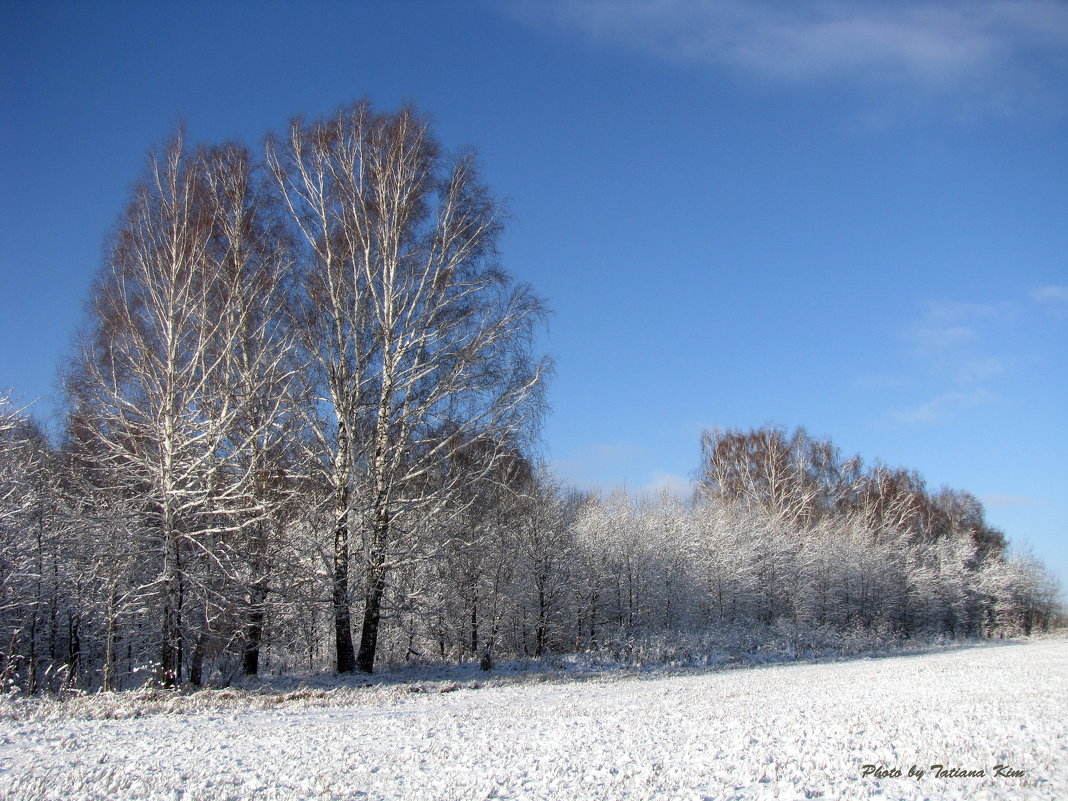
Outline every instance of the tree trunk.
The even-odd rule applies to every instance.
[[[252,587],[247,628],[247,636],[243,652],[242,670],[244,675],[251,676],[258,675],[260,650],[262,639],[264,615],[263,606],[264,591],[259,585]]]
[[[471,653],[477,656],[479,651],[478,609],[477,594],[476,589],[472,601],[470,621],[471,626],[470,641]]]
[[[350,446],[346,422],[340,420],[338,430],[338,449],[335,460],[335,514],[333,599],[335,630],[336,669],[339,674],[352,673],[356,666],[351,629],[349,577]]]
[[[68,671],[66,680],[68,688],[75,687],[79,676],[81,661],[80,620],[76,614],[69,618],[68,627],[68,650],[67,663]]]
[[[245,646],[243,650],[242,671],[244,675],[251,676],[258,675],[260,651],[263,635],[267,589],[265,585],[269,568],[268,554],[268,539],[265,525],[261,523],[256,526],[253,541],[254,550],[252,564],[254,572],[254,579],[249,590]]]
[[[538,587],[538,620],[535,632],[535,657],[539,657],[543,655],[546,640],[547,602],[546,593],[542,582],[539,578]]]
[[[27,668],[27,676],[25,685],[27,694],[31,696],[36,694],[37,688],[36,678],[37,668],[37,661],[36,644],[38,620],[38,601],[35,605],[31,614],[29,630],[29,656]]]
[[[178,554],[178,541],[169,519],[170,513],[168,509],[166,525],[163,532],[164,546],[164,561],[162,574],[163,594],[161,609],[162,615],[161,650],[158,680],[162,687],[175,687],[179,679],[180,663],[180,637],[179,614],[180,598]]]
[[[381,604],[385,588],[385,550],[390,538],[392,524],[388,502],[388,486],[386,482],[386,469],[389,438],[387,416],[390,405],[391,391],[388,384],[383,388],[379,404],[378,420],[376,420],[374,466],[375,482],[373,515],[369,541],[365,544],[366,576],[363,623],[357,664],[360,670],[368,674],[372,673],[376,654],[381,612]],[[386,365],[383,369],[386,375],[393,373]]]
[[[357,665],[360,670],[368,674],[373,673],[381,614],[381,602],[384,594],[385,584],[385,570],[381,563],[381,559],[368,566],[363,621]]]
[[[105,653],[102,688],[103,692],[110,692],[115,690],[114,681],[117,606],[118,602],[116,585],[112,584],[109,596],[107,610],[107,621],[105,639]]]
[[[203,629],[198,636],[194,645],[189,674],[189,681],[193,686],[200,687],[203,682],[203,666],[206,654],[207,646],[207,639],[209,635],[207,631]],[[205,620],[205,629],[207,625]]]
[[[348,528],[346,511],[344,516],[338,518],[335,529],[334,550],[334,569],[333,600],[335,624],[336,666],[337,673],[352,673],[356,666],[351,629],[348,568]]]

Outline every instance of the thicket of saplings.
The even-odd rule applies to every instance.
[[[424,119],[412,108],[381,114],[362,101],[317,121],[294,120],[283,136],[269,136],[258,156],[238,145],[190,147],[180,133],[153,153],[110,240],[64,378],[66,425],[55,443],[8,398],[0,400],[0,681],[25,693],[224,683],[263,673],[369,672],[384,664],[470,660],[489,668],[504,660],[571,654],[617,663],[702,662],[856,651],[914,638],[1017,635],[1048,627],[1056,612],[1057,586],[1041,563],[1010,552],[974,497],[957,491],[928,492],[916,473],[842,459],[832,443],[775,428],[706,433],[695,497],[585,494],[563,486],[531,460],[550,364],[531,351],[545,306],[528,286],[512,282],[496,259],[503,210],[480,180],[473,153],[443,154]]]

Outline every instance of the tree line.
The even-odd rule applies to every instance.
[[[750,432],[706,432],[694,499],[587,494],[562,485],[534,458],[551,361],[534,353],[534,333],[547,315],[544,301],[501,269],[497,251],[505,210],[481,180],[473,152],[445,153],[415,108],[383,113],[360,101],[319,120],[295,119],[256,154],[242,145],[191,146],[180,131],[150,156],[108,243],[63,380],[66,420],[56,443],[7,398],[0,399],[0,680],[27,692],[73,688],[115,690],[152,680],[165,687],[284,670],[372,671],[382,661],[494,659],[580,651],[627,655],[656,641],[669,650],[719,631],[750,633],[781,626],[834,639],[852,631],[985,637],[1049,626],[1058,590],[1040,563],[1008,554],[1004,537],[986,524],[977,499],[957,491],[928,492],[917,474],[841,459],[831,442],[767,427]]]

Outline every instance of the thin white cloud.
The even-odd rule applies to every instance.
[[[557,474],[578,486],[585,488],[601,487],[623,481],[640,471],[640,464],[645,453],[644,449],[637,444],[627,441],[586,443],[573,449],[565,455],[551,460],[551,466]]]
[[[651,494],[655,494],[662,491],[668,491],[687,501],[692,496],[695,484],[692,480],[676,474],[662,471],[656,471],[651,476],[649,481],[641,487],[642,491]]]
[[[653,495],[663,491],[670,492],[687,501],[692,496],[694,482],[685,476],[661,470],[648,471],[647,466],[651,456],[648,449],[629,441],[586,443],[570,451],[565,457],[551,460],[550,466],[554,473],[575,486],[583,489],[607,492],[623,490],[633,494],[646,494]]]
[[[1030,294],[1032,299],[1040,303],[1049,304],[1068,304],[1068,286],[1060,286],[1052,285],[1043,287],[1033,290]]]
[[[945,323],[949,324],[969,320],[982,320],[1004,318],[1011,308],[1005,303],[983,303],[960,301],[936,300],[928,300],[923,303],[924,319],[936,323]]]
[[[992,507],[1007,506],[1011,507],[1028,506],[1036,506],[1042,503],[1040,499],[1028,496],[991,494],[993,495],[984,495],[980,499],[985,506]]]
[[[891,419],[897,423],[913,425],[918,424],[932,424],[941,422],[954,412],[987,404],[996,400],[997,396],[988,390],[980,388],[969,392],[951,392],[940,395],[915,407],[897,410],[891,413]]]
[[[856,378],[853,383],[856,389],[862,391],[882,391],[903,389],[913,386],[916,382],[910,377],[900,375],[878,374],[870,374]]]
[[[956,379],[961,385],[972,385],[979,384],[1004,375],[1008,371],[1005,362],[997,358],[977,358],[963,361],[958,365]]]
[[[1005,81],[1022,76],[1052,84],[1055,94],[1064,71],[1059,59],[1068,43],[1068,4],[1054,0],[904,0],[890,3],[871,0],[819,0],[803,3],[779,0],[519,0],[510,5],[515,16],[530,24],[578,32],[601,43],[631,48],[668,61],[732,68],[780,81],[809,82],[831,80],[889,83],[939,92],[964,91],[970,94],[999,91],[1005,101]],[[1042,68],[1061,73],[1039,79],[1035,56],[1051,52],[1056,58]]]
[[[962,325],[940,325],[925,321],[912,327],[908,333],[908,337],[919,350],[925,353],[944,351],[977,341],[979,337],[974,327]]]
[[[642,449],[634,443],[623,441],[619,442],[599,443],[588,445],[588,455],[592,457],[600,464],[604,466],[621,467],[629,465],[642,454]]]
[[[933,300],[924,301],[915,319],[899,331],[912,367],[915,384],[926,384],[930,398],[917,405],[900,407],[888,413],[888,420],[899,424],[914,425],[934,424],[959,417],[968,410],[999,400],[998,387],[1007,387],[1006,378],[1017,372],[1032,355],[1017,344],[1021,325],[1027,311],[1027,297],[1022,295],[992,303]],[[1032,300],[1063,305],[1068,298],[1068,287],[1046,287],[1029,293]],[[886,386],[886,390],[908,388],[903,385],[899,387]]]
[[[1012,318],[1012,308],[1010,304],[988,304],[951,301],[928,301],[923,304],[923,312],[919,319],[904,329],[905,339],[910,343],[917,354],[923,357],[940,357],[976,343],[981,339],[980,331],[987,324]]]

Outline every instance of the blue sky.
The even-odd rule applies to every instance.
[[[183,120],[193,140],[239,139],[253,145],[296,113],[317,116],[364,94],[383,109],[409,100],[431,115],[446,147],[477,146],[489,184],[509,201],[513,222],[502,243],[506,267],[547,297],[555,313],[543,342],[558,362],[545,434],[546,455],[561,475],[581,485],[684,486],[697,464],[701,429],[776,423],[832,438],[845,452],[920,470],[934,489],[945,483],[983,498],[990,521],[1039,555],[1068,584],[1068,6],[1057,0],[991,0],[879,3],[655,0],[510,2],[275,3],[9,2],[0,7],[0,379],[45,415],[54,406],[54,371],[67,349],[107,235],[150,148]]]

